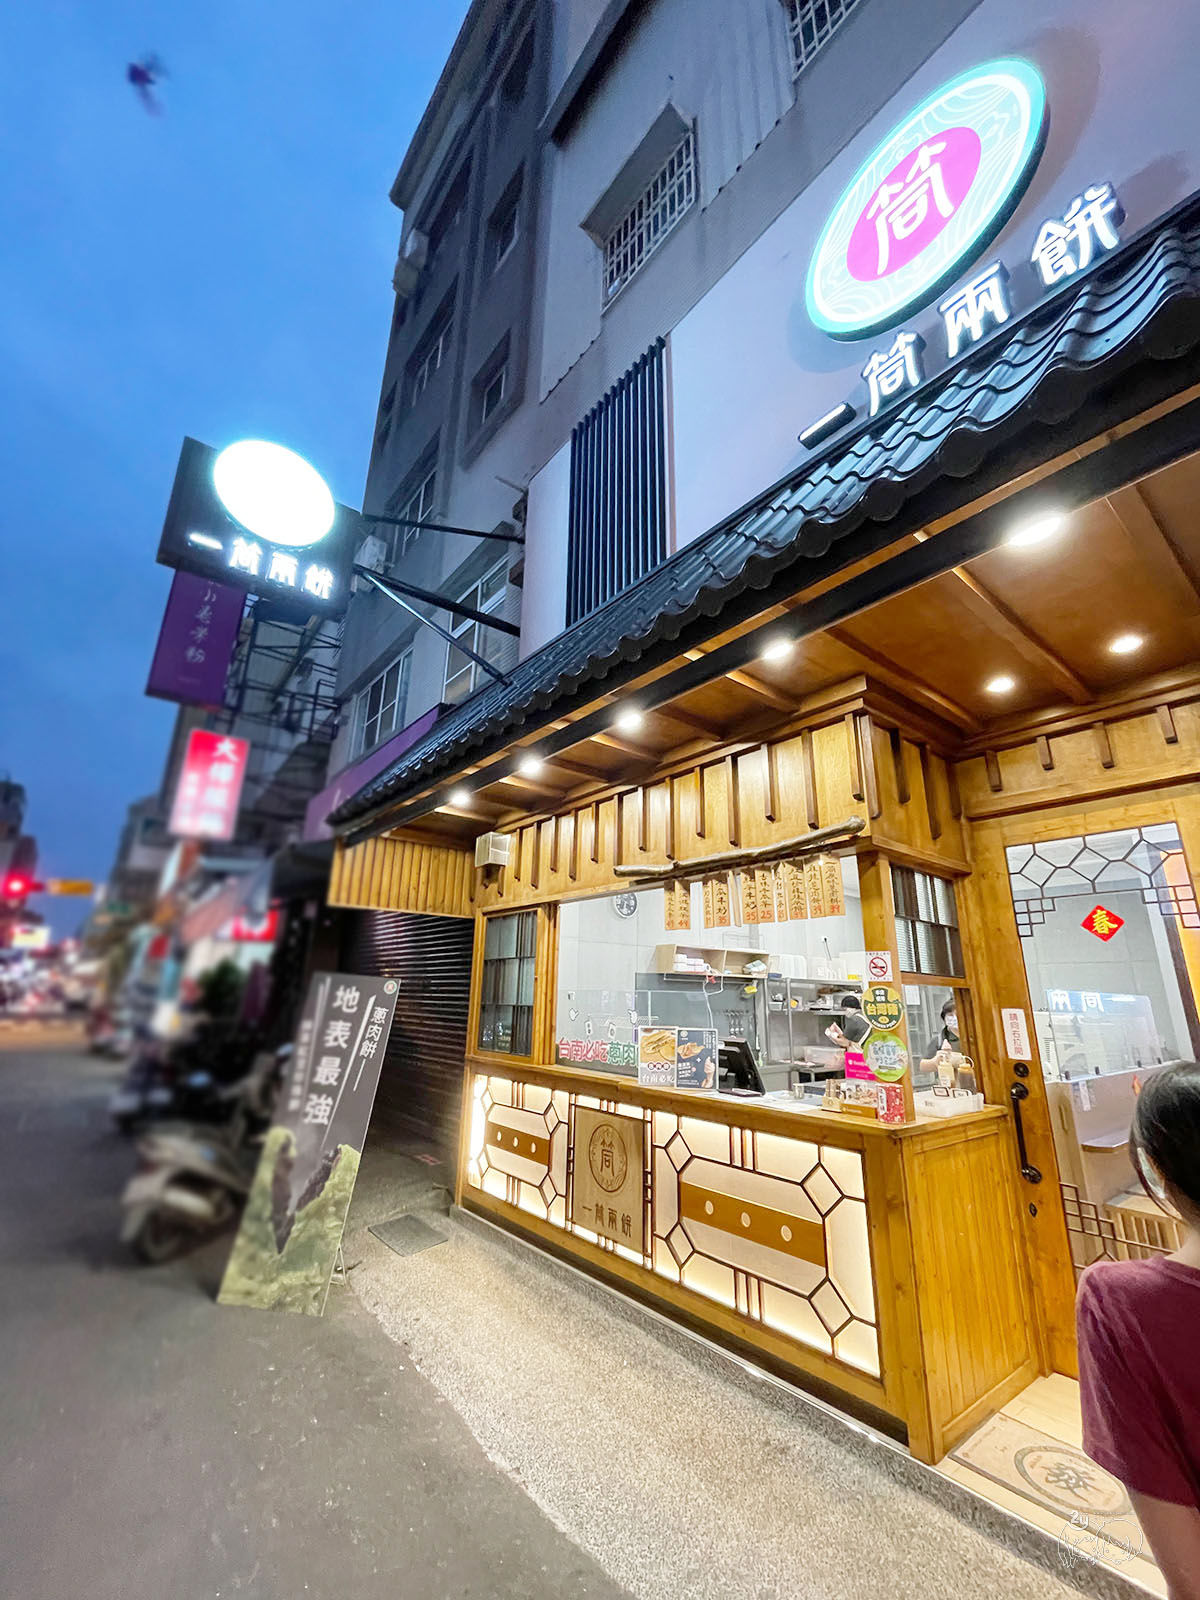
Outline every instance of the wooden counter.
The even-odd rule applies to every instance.
[[[897,1128],[839,1113],[647,1087],[629,1079],[568,1067],[533,1066],[476,1056],[468,1059],[459,1202],[519,1229],[729,1341],[758,1350],[770,1364],[896,1420],[918,1458],[932,1462],[1037,1375],[1027,1284],[1018,1250],[1013,1156],[1006,1116],[1000,1108]],[[614,1148],[622,1185],[606,1217],[584,1168],[576,1185],[576,1128],[579,1121]]]

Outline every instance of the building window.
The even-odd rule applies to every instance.
[[[566,620],[569,627],[637,581],[665,559],[668,549],[666,391],[665,343],[660,339],[619,381],[572,431],[571,449]]]
[[[468,435],[473,436],[498,412],[510,390],[509,357],[509,337],[507,333],[472,381],[468,417]]]
[[[481,396],[481,404],[480,419],[481,425],[486,422],[499,406],[504,397],[507,371],[507,364],[501,366],[488,383]]]
[[[604,297],[607,304],[642,267],[694,202],[697,194],[696,160],[694,131],[689,129],[682,140],[647,185],[638,199],[607,236],[604,246],[605,269]]]
[[[470,162],[462,166],[451,184],[441,205],[429,226],[428,232],[429,244],[429,261],[433,259],[444,243],[459,225],[465,213],[470,181]]]
[[[412,652],[405,652],[358,695],[356,711],[356,754],[360,755],[372,749],[404,725]]]
[[[415,487],[396,513],[398,517],[419,523],[430,519],[434,508],[436,493],[436,467],[431,467],[427,470],[419,469],[421,474]],[[419,536],[420,528],[409,526],[398,529],[399,547],[397,554],[403,555]]]
[[[857,0],[783,0],[792,52],[793,75],[798,75],[820,49],[833,35],[856,5]]]
[[[922,873],[906,867],[892,866],[892,874],[897,942],[901,970],[921,975],[963,977],[964,971],[953,881]]]
[[[410,366],[410,405],[415,405],[448,356],[452,339],[453,326],[451,313],[448,309],[436,319],[434,325]]]
[[[488,226],[488,261],[493,272],[498,269],[514,248],[519,235],[519,215],[521,192],[520,175],[494,212]]]
[[[393,412],[396,396],[397,386],[394,381],[389,387],[384,396],[380,406],[376,440],[377,447],[382,447],[386,442],[390,433]]]
[[[530,27],[523,37],[502,80],[500,93],[502,107],[507,111],[514,110],[524,100],[534,60],[534,30]]]
[[[478,1042],[481,1051],[528,1057],[532,1050],[532,1033],[537,922],[537,911],[525,911],[514,914],[489,916],[486,920]]]
[[[451,630],[456,640],[502,670],[508,662],[514,642],[511,636],[468,618],[452,620]],[[444,683],[443,702],[454,703],[463,700],[484,682],[491,681],[482,668],[461,650],[448,646]],[[507,563],[502,559],[464,593],[458,597],[461,603],[483,612],[499,614],[503,608],[507,587]]]

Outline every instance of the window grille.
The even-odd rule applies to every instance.
[[[964,972],[954,886],[952,881],[894,865],[892,871],[897,943],[901,970],[922,975],[962,977]]]
[[[695,201],[697,192],[696,159],[694,130],[690,130],[651,180],[639,198],[608,236],[604,246],[605,266],[604,296],[606,304],[622,289],[645,263]]]
[[[792,52],[793,74],[798,75],[843,23],[856,4],[858,0],[783,0]]]
[[[636,582],[664,560],[668,552],[668,530],[665,342],[660,338],[574,428],[571,443],[566,622],[569,627]]]

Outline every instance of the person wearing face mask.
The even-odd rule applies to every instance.
[[[940,1052],[946,1050],[956,1052],[962,1048],[958,1029],[957,1002],[952,996],[944,1004],[941,1010],[941,1027],[938,1033],[933,1036],[925,1053],[925,1059],[932,1059]]]

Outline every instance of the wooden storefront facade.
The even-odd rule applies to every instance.
[[[971,472],[937,480],[805,574],[793,568],[643,654],[629,650],[619,675],[531,705],[511,731],[421,767],[386,797],[342,822],[329,899],[336,905],[474,919],[475,933],[456,1199],[903,1435],[916,1457],[935,1462],[1039,1373],[1075,1373],[1075,1272],[1008,852],[1034,843],[1170,825],[1179,839],[1169,916],[1200,894],[1200,491],[1200,375],[1190,342],[1175,364],[1118,380],[1059,429],[1031,426]],[[811,858],[819,852],[855,858],[866,949],[886,953],[900,985],[945,985],[956,995],[987,1104],[972,1114],[891,1126],[838,1113],[663,1089],[555,1059],[560,911],[575,901]],[[529,1046],[517,1054],[481,1048],[484,949],[495,918],[532,916]],[[961,971],[906,970],[897,929],[896,874],[903,869],[953,883],[963,950]],[[606,1119],[628,1198],[603,1217],[576,1214],[574,1183],[598,1117]],[[1009,535],[1051,509],[1063,527],[1029,555]],[[476,868],[475,839],[491,831],[509,836],[508,865]],[[1029,1049],[1015,1057],[1003,1012],[1023,1014]],[[636,733],[616,726],[635,707]]]

